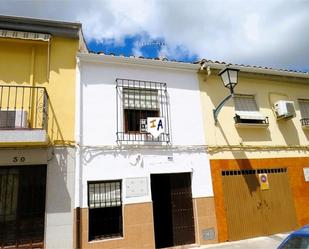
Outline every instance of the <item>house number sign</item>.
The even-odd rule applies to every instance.
[[[12,158],[12,162],[17,163],[21,163],[26,162],[26,158],[22,156],[16,157],[18,156],[16,156]]]
[[[51,157],[46,149],[31,149],[17,150],[10,149],[6,150],[0,150],[0,166],[19,165],[41,165],[49,163],[47,162],[48,158],[52,158]]]

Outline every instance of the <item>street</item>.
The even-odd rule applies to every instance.
[[[251,249],[276,249],[279,245],[285,238],[288,234],[289,233],[285,233],[283,234],[279,234],[273,235],[266,237],[260,237],[244,240],[238,241],[228,242],[217,244],[209,245],[198,247],[193,247],[196,249],[196,248],[203,249]]]

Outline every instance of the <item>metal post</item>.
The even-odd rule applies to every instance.
[[[215,119],[215,123],[217,126],[218,119],[218,115],[220,111],[227,101],[234,96],[234,94],[232,88],[231,89],[231,94],[224,99],[213,111],[214,121]]]

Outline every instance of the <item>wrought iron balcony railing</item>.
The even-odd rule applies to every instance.
[[[300,120],[303,127],[306,127],[304,126],[308,127],[309,125],[309,118],[304,118]]]
[[[48,107],[48,96],[45,87],[18,86],[0,85],[0,129],[47,129]]]
[[[234,118],[235,124],[246,124],[251,125],[249,124],[254,125],[269,125],[269,122],[268,117],[260,118],[253,118],[255,117],[250,118],[246,118],[244,119],[239,116],[240,115],[235,115]]]

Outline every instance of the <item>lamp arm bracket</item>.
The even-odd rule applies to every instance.
[[[231,99],[233,96],[234,98],[234,93],[232,93],[229,95],[224,99],[223,100],[214,110],[213,108],[213,117],[214,115],[215,124],[217,124],[218,120],[218,115],[220,111],[227,101]]]

